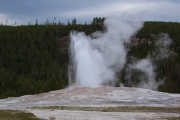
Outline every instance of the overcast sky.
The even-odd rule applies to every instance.
[[[13,24],[15,21],[20,24],[31,22],[33,23],[37,18],[40,21],[44,21],[48,18],[52,18],[54,16],[63,20],[61,21],[71,18],[75,17],[81,20],[88,20],[95,16],[103,16],[122,15],[133,15],[141,19],[145,20],[168,21],[176,21],[180,22],[180,0],[0,0],[0,23],[4,23]]]

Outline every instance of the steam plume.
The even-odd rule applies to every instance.
[[[172,41],[169,36],[168,34],[162,33],[158,35],[156,35],[154,36],[155,42],[155,48],[153,51],[152,55],[149,54],[147,58],[138,61],[136,60],[132,61],[134,62],[133,64],[129,64],[127,68],[126,69],[126,75],[125,79],[127,80],[129,85],[136,87],[149,89],[154,90],[158,90],[159,86],[163,84],[165,78],[157,80],[155,70],[156,72],[157,67],[155,63],[158,61],[164,60],[168,58],[170,53],[169,47],[170,47]],[[137,83],[135,83],[133,81],[135,78]],[[139,72],[140,74],[137,73]],[[132,78],[135,77],[134,79]],[[134,72],[135,71],[137,72]]]
[[[109,84],[113,85],[116,80],[116,72],[120,71],[124,66],[126,62],[127,51],[124,45],[129,42],[130,42],[131,38],[142,26],[142,22],[137,21],[135,20],[123,19],[116,17],[112,18],[107,18],[105,22],[105,27],[106,25],[107,31],[104,33],[97,33],[93,34],[93,37],[86,36],[84,33],[80,33],[72,32],[71,35],[71,55],[73,63],[73,67],[75,74],[73,79],[75,79],[75,83],[82,86],[91,87],[97,87]]]

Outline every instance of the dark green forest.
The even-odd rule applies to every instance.
[[[19,96],[27,94],[33,94],[37,93],[46,92],[52,90],[62,89],[68,86],[68,70],[69,56],[68,52],[69,46],[69,35],[71,31],[80,31],[84,32],[88,35],[96,31],[103,31],[104,29],[103,23],[105,18],[94,18],[91,24],[77,24],[75,20],[70,23],[66,24],[49,24],[37,25],[39,24],[31,25],[12,26],[2,25],[0,27],[0,98],[3,98],[13,96]],[[173,42],[170,48],[175,54],[171,55],[168,59],[155,62],[157,63],[158,69],[156,72],[158,73],[157,77],[165,76],[167,78],[164,84],[160,86],[159,90],[166,92],[180,93],[180,23],[164,22],[145,22],[144,27],[136,34],[136,38],[145,39],[156,40],[152,37],[161,33],[168,33],[171,38],[172,38]],[[152,52],[155,48],[145,42],[144,43],[140,43],[136,46],[132,46],[129,51],[128,56],[133,56],[139,59],[145,58],[147,54]],[[118,79],[126,84],[126,82],[123,77],[123,75]]]

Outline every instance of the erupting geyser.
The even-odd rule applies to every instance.
[[[130,42],[132,36],[142,27],[143,23],[139,21],[127,19],[121,19],[117,17],[116,17],[112,19],[107,18],[105,22],[105,25],[107,29],[104,33],[97,32],[92,35],[91,37],[87,36],[83,33],[79,33],[73,32],[71,34],[71,42],[70,49],[71,53],[72,67],[74,75],[71,74],[70,77],[73,77],[69,80],[75,80],[75,84],[87,87],[97,87],[105,85],[114,85],[114,84],[116,80],[116,72],[118,72],[123,68],[126,61],[127,51],[124,44]]]

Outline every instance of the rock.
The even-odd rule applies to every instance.
[[[148,118],[169,117],[176,117],[180,116],[180,94],[174,94],[159,92],[140,88],[114,87],[87,88],[85,87],[72,87],[67,89],[54,91],[46,93],[43,93],[35,95],[28,95],[20,97],[10,98],[0,100],[0,109],[11,109],[26,110],[31,112],[40,117],[52,120],[56,119],[57,120],[61,119],[66,120],[66,119],[71,120],[71,118],[76,117],[80,120],[82,119],[91,120],[92,117],[94,120],[102,118],[104,120],[115,120],[120,118],[125,119],[126,117],[130,119],[135,120],[139,118]],[[71,117],[67,117],[67,116],[73,115]],[[146,117],[146,112],[148,112]],[[77,119],[72,119],[75,120]]]

